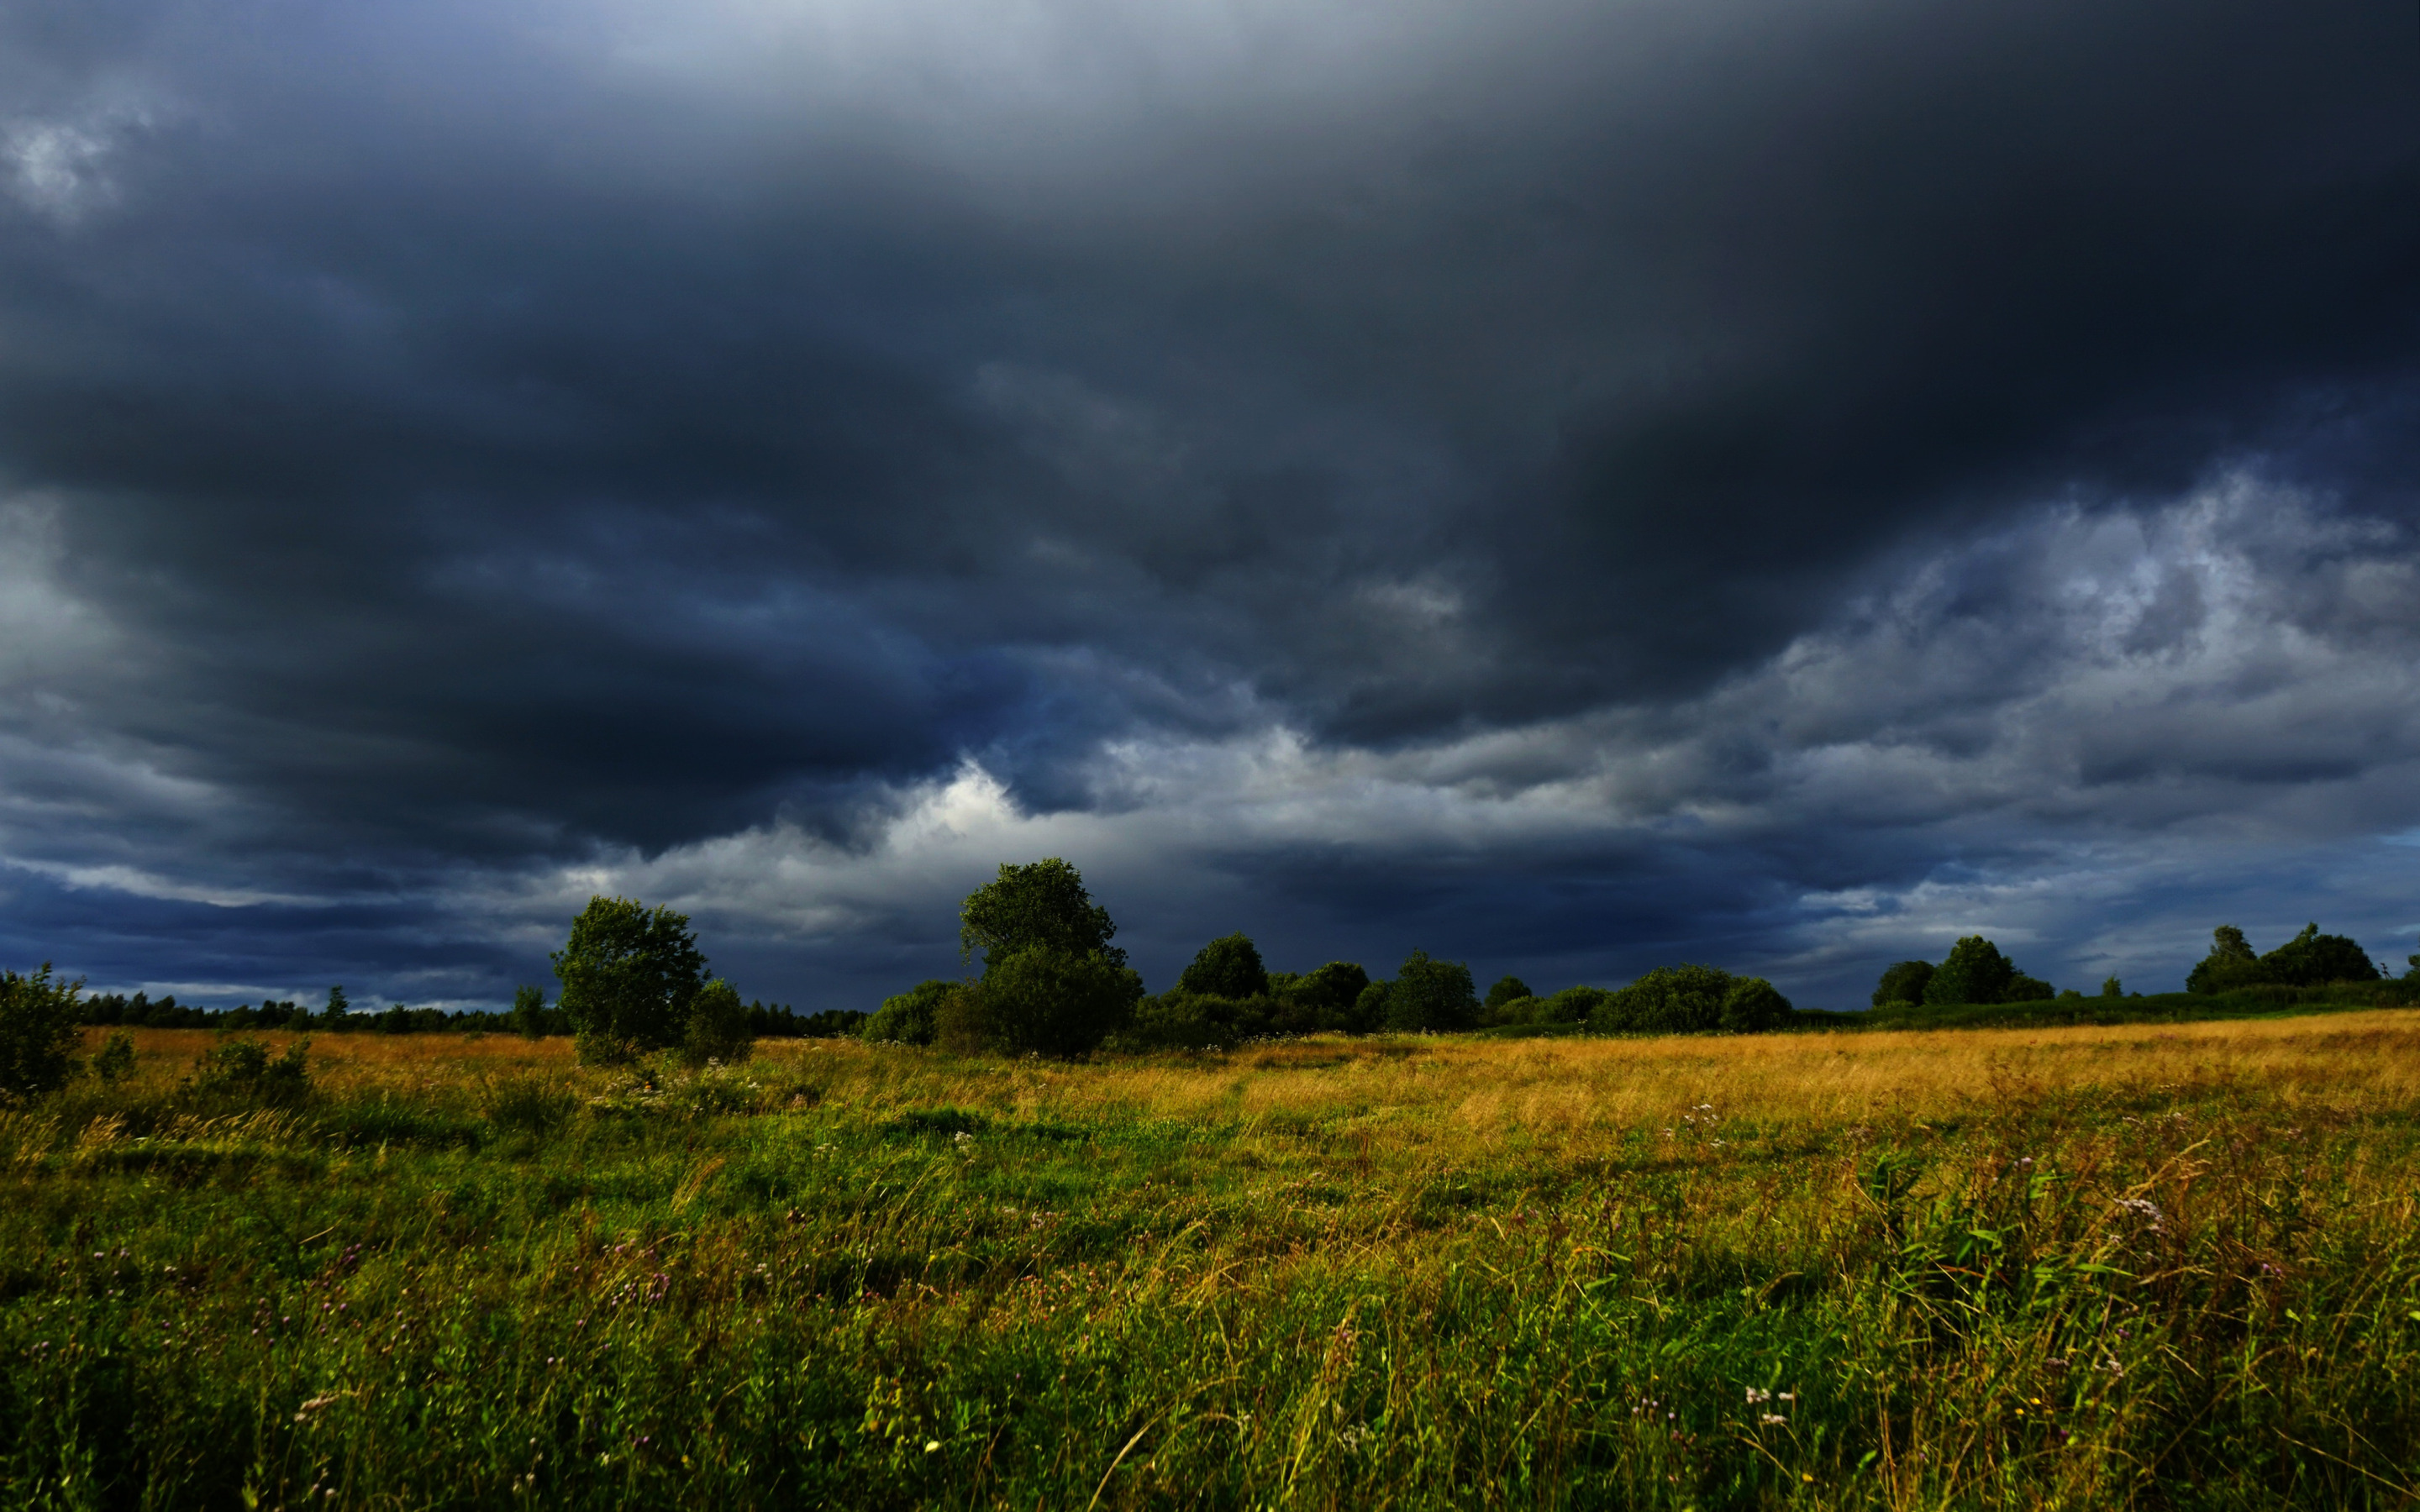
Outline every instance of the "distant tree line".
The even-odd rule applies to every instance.
[[[1503,978],[1481,999],[1467,965],[1413,950],[1390,979],[1373,979],[1359,963],[1334,960],[1304,973],[1270,971],[1251,938],[1240,932],[1207,942],[1169,990],[1150,995],[1111,938],[1116,929],[1106,909],[1094,902],[1074,867],[1056,857],[1027,865],[1006,865],[962,907],[961,953],[970,965],[980,953],[982,971],[960,980],[930,980],[884,1001],[861,1031],[868,1041],[938,1045],[964,1051],[1073,1056],[1096,1048],[1136,1050],[1209,1048],[1263,1037],[1309,1033],[1447,1032],[1521,1026],[1561,1026],[1603,1033],[1757,1032],[1787,1022],[1792,1006],[1769,982],[1696,964],[1661,968],[1621,989],[1575,986],[1542,999],[1515,978]]]
[[[1097,1049],[1201,1049],[1272,1036],[1535,1029],[1605,1034],[1756,1033],[1790,1024],[1793,1007],[1769,981],[1695,964],[1659,967],[1617,989],[1579,984],[1542,996],[1510,975],[1479,995],[1467,965],[1414,949],[1387,980],[1341,959],[1304,972],[1270,971],[1253,940],[1240,932],[1208,941],[1168,990],[1152,995],[1112,939],[1117,928],[1070,863],[1056,857],[1007,866],[962,904],[960,940],[965,978],[927,980],[865,1012],[839,1009],[800,1015],[785,1005],[741,1000],[730,981],[711,975],[685,915],[622,898],[592,897],[551,958],[561,990],[551,1005],[537,986],[520,986],[508,1011],[354,1008],[339,984],[319,1009],[276,998],[218,1010],[136,995],[85,995],[44,967],[30,977],[0,972],[0,1098],[64,1077],[79,1026],[350,1033],[515,1032],[530,1038],[571,1035],[584,1062],[611,1065],[666,1051],[696,1064],[746,1058],[755,1040],[842,1037],[997,1053],[1070,1057]],[[2254,952],[2241,928],[2224,924],[2187,983],[2195,994],[2377,982],[2381,974],[2357,943],[2312,925],[2264,955]],[[1885,969],[1872,995],[1872,1005],[1993,1005],[2083,997],[2024,972],[1987,937],[1961,937],[1941,962],[1901,961]],[[2113,976],[2099,995],[2124,995]],[[2420,980],[2418,953],[2406,980]]]
[[[151,1000],[144,993],[77,995],[73,1018],[77,1025],[116,1027],[190,1028],[230,1031],[272,1030],[317,1033],[520,1033],[533,1039],[575,1034],[572,1019],[559,1007],[548,1007],[543,991],[532,985],[520,988],[512,1011],[415,1009],[399,1003],[379,1011],[354,1008],[341,984],[331,989],[328,1001],[319,1011],[293,1000],[266,999],[221,1010],[178,1003],[173,995]],[[751,1038],[774,1039],[854,1037],[868,1015],[856,1010],[827,1010],[802,1015],[788,1006],[759,1001],[742,1007],[746,1031]]]
[[[2215,930],[2211,951],[2189,973],[2186,987],[2189,993],[2210,995],[2257,987],[2315,988],[2380,981],[2382,975],[2366,952],[2348,936],[2321,933],[2315,922],[2266,955],[2256,954],[2240,927],[2223,924]],[[1939,965],[1922,961],[1902,961],[1885,968],[1870,998],[1874,1008],[1900,1005],[1983,1005],[2085,997],[2080,990],[2055,991],[2049,983],[2023,973],[1986,937],[1969,936],[1960,939]],[[2119,978],[2104,980],[2098,995],[2110,999],[2125,996]],[[2410,956],[2407,980],[2420,980],[2420,952]]]
[[[2255,954],[2242,928],[2227,923],[2214,929],[2211,951],[2188,974],[2187,991],[2200,994],[2214,994],[2257,986],[2306,987],[2380,980],[2382,975],[2366,951],[2348,936],[2320,933],[2315,921],[2267,954]],[[2420,953],[2409,957],[2411,978],[2420,979]]]

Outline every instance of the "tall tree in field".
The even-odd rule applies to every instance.
[[[1063,859],[1052,857],[1026,865],[1001,864],[998,877],[969,896],[962,906],[961,953],[970,958],[981,951],[986,974],[1005,958],[1039,945],[1074,956],[1098,954],[1116,968],[1127,965],[1125,951],[1109,945],[1116,928],[1106,908],[1094,903],[1077,869]]]
[[[1127,966],[1125,951],[1109,944],[1116,929],[1106,908],[1093,902],[1076,867],[1055,856],[1027,865],[1002,864],[996,879],[970,895],[961,907],[963,953],[984,955],[982,985],[952,997],[936,1015],[937,1037],[954,1049],[983,1048],[1050,1055],[1078,1055],[1092,1049],[1125,1022],[1142,993],[1140,978]]]
[[[692,1003],[706,980],[706,961],[696,946],[688,917],[661,906],[650,910],[635,900],[595,896],[573,923],[565,948],[551,957],[562,987],[557,1005],[572,1025],[583,1060],[609,1064],[681,1041]]]

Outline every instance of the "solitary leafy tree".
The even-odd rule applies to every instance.
[[[986,974],[997,962],[1032,946],[1044,945],[1075,956],[1101,953],[1115,967],[1126,965],[1126,952],[1109,944],[1116,929],[1106,908],[1093,903],[1078,870],[1062,858],[1053,857],[1027,865],[1002,864],[996,879],[970,895],[962,906],[961,948],[967,958],[982,951]]]
[[[1214,940],[1205,945],[1181,975],[1177,985],[1184,992],[1240,999],[1268,995],[1270,979],[1256,947],[1248,936],[1240,932]]]
[[[1991,940],[1980,936],[1969,936],[1960,939],[1926,985],[1923,1001],[1928,1004],[1992,1004],[2006,1001],[2019,976],[2014,964],[2004,956]]]
[[[1092,1049],[1124,1022],[1142,995],[1140,980],[1128,966],[1125,951],[1109,944],[1117,928],[1105,907],[1094,903],[1077,869],[1060,857],[1024,865],[1003,864],[995,879],[969,896],[961,908],[961,948],[968,959],[981,951],[985,966],[979,991],[947,997],[936,1010],[936,1034],[944,1043],[963,1049],[976,1044],[1020,1053],[1072,1055]]]
[[[684,1035],[691,1003],[705,983],[706,961],[696,946],[688,917],[661,906],[650,910],[635,900],[599,896],[593,897],[574,922],[565,948],[551,957],[562,987],[557,1003],[573,1026],[583,1060],[610,1064],[678,1042]]]
[[[345,989],[341,984],[331,986],[328,994],[325,1011],[327,1018],[333,1023],[349,1011],[349,1001]]]
[[[0,1101],[27,1098],[55,1089],[66,1082],[74,1065],[70,1056],[80,1038],[78,998],[84,981],[61,982],[54,979],[51,964],[45,963],[30,976],[0,970]]]

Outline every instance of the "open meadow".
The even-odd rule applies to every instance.
[[[350,1034],[310,1043],[307,1085],[195,1068],[223,1041],[202,1031],[139,1031],[133,1075],[111,1088],[90,1077],[0,1119],[1,1500],[22,1506],[1175,1506],[2104,1507],[2408,1506],[2420,1490],[2420,1014],[2380,1011],[2225,1024],[1672,1039],[1310,1038],[1217,1054],[1058,1064],[821,1041],[768,1043],[745,1065],[696,1074],[579,1069],[568,1040]]]

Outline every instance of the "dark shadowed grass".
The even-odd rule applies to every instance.
[[[314,1049],[310,1095],[270,1107],[180,1085],[208,1036],[147,1033],[136,1077],[107,1091],[91,1082],[0,1120],[8,1197],[0,1225],[0,1472],[10,1505],[851,1505],[2404,1506],[2420,1456],[2420,1238],[2412,1233],[2420,1025],[2385,1013],[2184,1028],[1694,1041],[1325,1041],[1092,1066],[961,1060],[898,1047],[800,1046],[734,1072],[583,1073],[549,1044],[424,1039]]]

